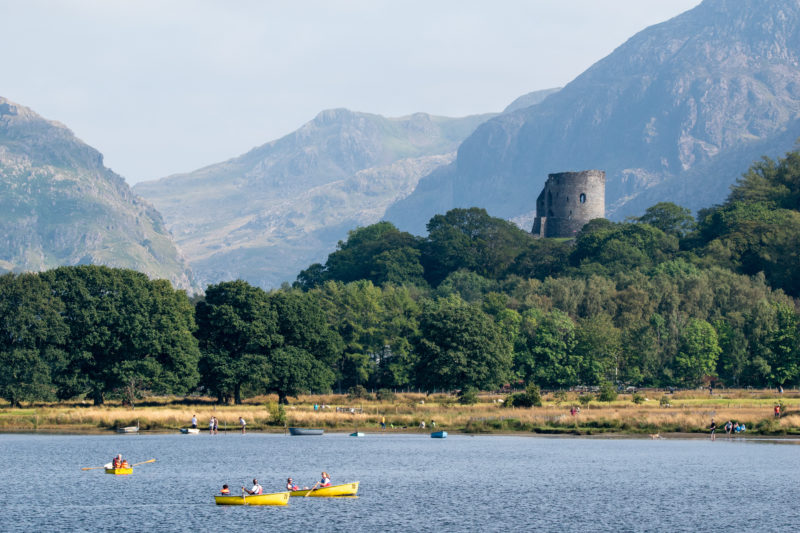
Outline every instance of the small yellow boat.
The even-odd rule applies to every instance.
[[[304,497],[308,494],[308,497],[353,497],[357,495],[359,484],[359,482],[337,485],[333,485],[329,487],[322,487],[311,490],[312,489],[293,491],[289,493],[292,497]]]
[[[105,474],[122,475],[130,475],[133,471],[132,466],[127,468],[105,468]]]
[[[271,505],[280,506],[287,505],[289,500],[289,492],[274,493],[257,495],[244,495],[240,496],[226,495],[221,495],[215,496],[215,501],[216,505]]]

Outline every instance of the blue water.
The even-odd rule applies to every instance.
[[[0,434],[0,469],[4,483],[2,531],[274,531],[288,532],[333,531],[794,531],[800,522],[797,485],[800,478],[800,447],[793,442],[742,440],[669,440],[557,438],[452,435],[443,440],[420,435],[368,435],[362,439],[339,435],[312,437],[236,433],[218,436],[181,434],[84,436]],[[361,481],[358,499],[292,498],[288,507],[215,507],[213,497],[225,482],[235,491],[257,477],[267,492],[280,491],[288,475],[301,484],[312,485],[323,469],[330,473],[334,483]],[[155,458],[157,462],[136,467],[132,476],[110,476],[101,470],[81,471],[82,466],[101,466],[119,452],[134,462]]]

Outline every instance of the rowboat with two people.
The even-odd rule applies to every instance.
[[[156,462],[155,458],[145,461],[133,464],[129,464],[128,461],[123,459],[121,454],[117,454],[111,462],[99,467],[85,467],[81,469],[83,470],[104,469],[106,474],[119,475],[129,475],[133,473],[133,467],[148,463]]]
[[[289,492],[281,492],[277,493],[250,495],[244,493],[240,496],[226,495],[219,495],[215,496],[215,501],[216,505],[252,505],[262,506],[266,505],[281,506],[287,505],[289,500]]]
[[[264,494],[262,486],[258,483],[257,479],[253,479],[253,486],[251,490],[241,486],[241,496],[235,496],[230,494],[230,490],[227,484],[223,485],[219,495],[215,496],[215,501],[216,505],[250,505],[263,506],[268,505],[279,506],[288,505],[289,493],[288,491]]]

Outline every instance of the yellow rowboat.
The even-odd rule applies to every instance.
[[[289,500],[289,492],[281,492],[277,493],[256,495],[230,496],[215,496],[215,501],[216,505],[273,505],[280,506],[287,505]]]
[[[324,487],[313,489],[293,491],[289,493],[292,497],[305,497],[308,493],[308,497],[352,497],[357,495],[359,484],[358,482],[337,485],[333,485],[329,487]]]
[[[128,468],[105,468],[105,474],[123,475],[127,475],[132,474],[133,470],[134,469],[130,467]]]

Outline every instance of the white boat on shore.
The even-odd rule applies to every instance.
[[[183,434],[192,434],[194,435],[199,434],[200,431],[199,428],[180,428],[180,432]]]

